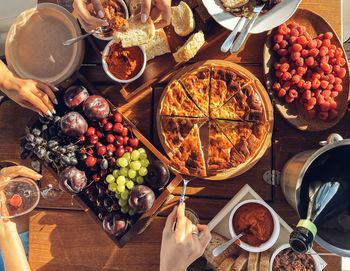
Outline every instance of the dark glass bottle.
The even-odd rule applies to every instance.
[[[308,189],[315,191],[312,197],[310,198],[306,215],[300,219],[295,230],[290,235],[289,244],[294,251],[301,253],[305,253],[312,247],[312,243],[316,235],[318,227],[325,221],[338,215],[348,208],[349,202],[349,189],[348,180],[344,179],[339,176],[335,177],[329,178],[327,182],[313,182]]]

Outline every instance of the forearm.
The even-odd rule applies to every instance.
[[[11,81],[14,77],[13,73],[9,70],[5,64],[0,60],[0,91],[1,91],[5,93],[9,87],[9,85]]]
[[[2,227],[0,239],[0,246],[3,259],[5,266],[5,271],[19,271],[17,270],[26,271],[30,271],[30,269],[25,253],[22,243],[19,236],[15,225],[7,224],[13,222],[2,223],[1,227]]]

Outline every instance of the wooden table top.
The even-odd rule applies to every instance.
[[[174,191],[175,199],[164,207],[160,214],[142,235],[136,237],[122,249],[119,249],[68,194],[56,201],[41,200],[37,209],[31,213],[30,221],[29,260],[32,270],[119,270],[159,270],[159,255],[162,229],[169,210],[178,200],[182,187],[180,186]],[[295,227],[298,220],[297,214],[286,202],[278,185],[273,187],[262,180],[263,172],[273,169],[281,170],[286,161],[301,151],[318,148],[318,141],[326,139],[331,132],[338,132],[345,138],[350,137],[350,127],[345,124],[350,122],[350,113],[346,114],[343,120],[335,127],[325,132],[313,133],[302,132],[294,128],[275,111],[275,126],[270,148],[256,165],[246,173],[236,178],[222,181],[212,181],[200,180],[191,182],[187,190],[186,205],[198,214],[202,224],[210,221],[223,206],[247,183],[262,197],[271,204],[276,211],[291,227]],[[120,86],[113,83],[104,73],[97,56],[87,42],[86,58],[80,71],[109,99],[129,118],[135,122],[139,130],[157,147],[162,148],[152,126],[154,109],[163,88],[148,89],[130,103],[125,102],[119,91]],[[16,105],[11,100],[0,106],[0,160],[14,160],[24,164],[18,159],[20,151],[18,144],[24,126],[32,116],[31,112]],[[263,82],[262,59],[262,51],[267,33],[251,35],[237,54],[232,55],[220,53],[220,46],[229,32],[221,29],[222,33],[214,46],[196,56],[195,60],[212,59],[223,59],[241,64],[252,72]],[[341,0],[304,0],[299,8],[309,9],[323,16],[341,37]],[[341,271],[341,258],[337,256],[322,257],[328,264],[324,271]],[[53,177],[44,172],[46,181]],[[320,246],[315,245],[316,251],[324,251]]]

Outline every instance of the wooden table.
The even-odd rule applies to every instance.
[[[68,195],[63,196],[60,200],[52,202],[41,200],[37,209],[31,213],[30,222],[29,260],[32,270],[134,270],[159,270],[159,257],[161,234],[167,214],[171,208],[177,201],[183,187],[179,187],[174,191],[175,199],[165,207],[160,214],[143,234],[135,238],[122,249],[117,248],[88,215],[84,213],[76,202]],[[304,150],[318,148],[318,142],[325,139],[331,132],[338,132],[344,137],[350,137],[350,130],[349,126],[350,116],[349,112],[336,127],[328,131],[317,133],[309,133],[298,131],[282,118],[279,113],[275,111],[275,126],[271,146],[266,152],[264,156],[253,168],[244,174],[233,179],[222,181],[212,181],[200,180],[191,182],[187,190],[187,206],[197,212],[202,223],[207,223],[232,197],[243,185],[247,183],[272,206],[291,227],[295,227],[298,220],[297,213],[288,205],[283,196],[279,186],[271,186],[263,181],[262,176],[264,172],[273,169],[281,170],[286,161],[294,155]],[[149,89],[130,103],[126,103],[120,94],[119,89],[104,73],[97,57],[90,46],[87,46],[86,56],[81,71],[100,91],[116,105],[131,119],[136,122],[138,129],[158,147],[161,148],[154,130],[151,126],[154,108],[161,93],[161,88]],[[20,152],[18,145],[18,139],[23,133],[23,128],[33,114],[9,101],[0,106],[0,160],[6,159],[19,161],[18,157]],[[219,47],[229,32],[221,29],[222,33],[218,38],[217,45],[199,54],[195,60],[212,59],[223,59],[241,64],[252,72],[263,82],[262,63],[262,49],[265,41],[266,33],[259,34],[250,36],[237,54],[233,55],[221,53]],[[329,22],[337,32],[341,36],[341,0],[304,0],[299,7],[317,12]],[[324,257],[328,265],[325,271],[334,271],[341,270],[341,257]],[[316,245],[316,251],[324,251]],[[53,178],[46,174],[45,179]]]

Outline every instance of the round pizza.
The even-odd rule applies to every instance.
[[[223,65],[210,64],[206,62],[202,66],[189,70],[171,81],[165,89],[160,101],[158,113],[160,131],[161,141],[170,158],[170,166],[181,174],[204,177],[241,167],[246,164],[261,151],[261,147],[270,131],[272,114],[267,114],[266,101],[262,97],[262,91],[266,91],[260,84],[257,88],[257,79],[251,74],[235,64]]]

